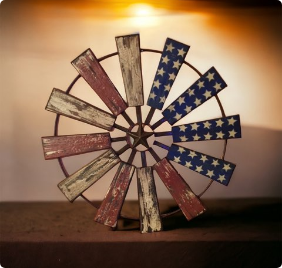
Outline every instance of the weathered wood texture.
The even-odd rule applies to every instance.
[[[143,87],[142,75],[141,60],[140,43],[140,39],[139,34],[134,34],[136,35],[132,35],[122,36],[116,37],[116,42],[117,48],[119,55],[119,59],[122,73],[126,95],[127,97],[128,106],[141,106],[144,104]]]
[[[103,101],[114,115],[118,115],[124,111],[127,107],[127,106],[123,99],[111,81],[103,68],[98,61],[91,49],[88,49],[71,62],[72,64],[80,74]]]
[[[112,182],[110,186],[107,194],[99,208],[95,217],[95,221],[114,228],[117,224],[118,218],[125,198],[131,181],[133,175],[135,170],[135,167],[126,163],[121,162],[119,167]]]
[[[197,216],[201,214],[205,211],[205,208],[198,197],[194,194],[190,187],[166,158],[164,158],[159,162],[154,165],[154,168],[157,172],[159,176],[173,197],[187,219],[190,220]]]
[[[140,207],[140,227],[141,233],[148,233],[162,230],[162,224],[157,196],[154,179],[153,175],[153,171],[152,167],[146,167],[142,168],[137,168],[137,176],[138,196]]]
[[[46,110],[78,120],[107,130],[111,130],[113,126],[115,121],[115,117],[109,113],[106,112],[86,102],[82,101],[82,100],[71,95],[69,95],[62,91],[58,89],[54,88],[51,94],[48,102],[46,106]]]
[[[233,116],[224,117],[202,121],[172,127],[173,142],[187,142],[192,141],[213,140],[219,140],[226,139],[241,138],[241,130],[240,119],[239,115],[231,115]]]
[[[99,150],[108,149],[111,147],[111,139],[109,133],[96,133],[92,134],[86,134],[70,135],[54,136],[42,137],[42,142],[44,154],[46,160],[76,155]]]
[[[75,200],[78,196],[97,181],[104,175],[113,167],[120,162],[118,155],[111,149],[110,149],[104,153],[85,166],[68,177],[59,183],[58,186],[59,188],[67,198],[71,202]]]

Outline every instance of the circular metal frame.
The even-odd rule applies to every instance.
[[[54,136],[58,136],[58,132],[60,119],[60,114],[57,114],[56,116],[54,128]],[[66,177],[69,177],[69,174],[67,170],[61,157],[57,159],[61,168],[61,169]],[[75,78],[69,86],[66,91],[66,94],[70,94],[70,92],[75,84],[81,76],[80,74],[75,77]],[[222,116],[222,117],[226,117],[224,109],[218,95],[215,95],[215,97],[219,106]],[[98,62],[100,62],[114,56],[118,55],[118,51],[113,53],[109,54],[102,57],[98,59]],[[200,76],[203,74],[192,65],[186,61],[182,62],[193,70]],[[172,215],[180,211],[180,208],[179,208],[171,212],[161,214],[161,217],[164,218]],[[199,194],[197,195],[199,198],[209,189],[213,182],[212,178],[210,181],[203,191]],[[162,51],[150,49],[140,49],[141,52],[149,52],[162,54]],[[226,153],[227,143],[227,139],[225,139],[224,142],[224,146],[221,158],[223,161]],[[121,214],[120,217],[124,219],[139,221],[139,218],[131,217],[126,216]],[[84,199],[91,205],[95,208],[98,209],[98,207],[92,202],[82,194],[80,196]]]

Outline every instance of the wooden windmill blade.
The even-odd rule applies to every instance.
[[[115,38],[116,42],[121,70],[126,94],[127,98],[127,102],[129,107],[141,106],[144,104],[143,87],[142,73],[141,62],[140,39],[139,34],[132,34],[134,35],[119,36]]]
[[[106,130],[111,130],[115,122],[115,117],[111,114],[104,111],[78,98],[71,95],[65,93],[65,92],[58,89],[54,88],[51,94],[48,102],[45,109],[52,112],[80,121],[87,123],[91,125],[99,127]]]
[[[124,162],[121,162],[119,167],[112,182],[110,186],[107,194],[99,208],[96,215],[94,220],[99,223],[112,227],[116,227],[117,223],[123,203],[127,193],[133,175],[135,170],[135,167],[131,165]]]
[[[157,196],[154,179],[152,167],[144,167],[140,168],[137,168],[137,177],[138,195],[140,211],[140,227],[141,233],[149,233],[162,230],[162,223],[159,208]]]
[[[53,159],[61,157],[65,157],[82,154],[90,152],[102,150],[111,148],[111,138],[109,133],[95,133],[93,134],[82,134],[72,135],[52,136],[42,137],[42,142],[44,154],[46,160]]]
[[[167,159],[173,161],[186,167],[221,184],[227,186],[229,183],[236,165],[230,162],[217,158],[208,155],[174,144],[173,143],[169,149],[167,156]]]
[[[88,164],[77,171],[59,183],[58,186],[59,188],[71,203],[80,195],[92,185],[96,182],[112,168],[121,161],[120,159],[113,149],[110,149],[92,161]]]
[[[85,80],[90,86],[98,95],[107,106],[114,115],[116,116],[124,112],[127,107],[127,105],[113,84],[94,54],[91,49],[88,49],[85,51],[75,59],[72,62],[72,64],[79,73]]]
[[[204,74],[183,93],[162,112],[165,119],[167,121],[172,125],[174,124],[189,113],[204,103],[212,97],[216,95],[227,86],[227,85],[214,67],[212,67]]]
[[[159,176],[180,208],[187,219],[190,220],[197,216],[201,214],[206,210],[199,198],[195,195],[189,186],[176,170],[166,158],[165,158],[155,164],[154,168],[157,172]]]
[[[240,119],[239,115],[233,115],[231,116],[225,117],[208,120],[191,123],[172,127],[173,142],[188,142],[193,141],[214,140],[230,139],[237,138],[241,138],[241,130]]]
[[[172,39],[168,38],[167,37],[164,47],[155,76],[151,90],[147,101],[147,105],[153,107],[151,108],[162,110],[163,106],[173,84],[189,50],[190,46],[184,44]]]

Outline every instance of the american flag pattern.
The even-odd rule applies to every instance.
[[[168,151],[167,160],[171,160],[205,176],[217,182],[227,186],[230,180],[236,165],[221,159],[217,158],[186,148],[179,146],[175,144],[172,144]]]
[[[212,67],[204,74],[193,84],[163,111],[163,115],[168,122],[172,125],[199,106],[208,100],[212,97],[216,95],[227,86],[227,85],[214,67]]]
[[[190,47],[190,46],[184,44],[169,38],[167,38],[164,47],[157,70],[150,93],[148,98],[147,105],[148,105],[156,109],[162,110],[163,106],[172,86],[179,71],[184,61],[186,55]]]
[[[193,141],[214,140],[230,139],[237,138],[241,138],[241,132],[240,119],[239,115],[233,115],[231,116],[225,117],[208,120],[181,125],[172,127],[173,142],[188,142]]]

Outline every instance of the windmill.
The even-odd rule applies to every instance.
[[[206,210],[200,198],[202,194],[196,195],[186,181],[169,161],[173,161],[210,179],[210,183],[206,189],[214,182],[227,186],[235,168],[235,164],[224,160],[227,139],[241,138],[240,115],[226,116],[218,95],[227,85],[216,69],[212,67],[203,74],[184,60],[190,47],[167,37],[163,51],[140,48],[140,38],[137,34],[116,37],[117,52],[98,59],[89,48],[71,62],[79,74],[65,92],[59,89],[54,88],[46,106],[46,110],[57,113],[54,136],[42,137],[42,141],[45,159],[57,159],[66,177],[57,186],[71,203],[79,196],[92,203],[82,194],[110,170],[118,164],[118,168],[105,197],[97,211],[94,221],[115,228],[128,190],[134,173],[137,175],[138,196],[140,211],[140,227],[141,233],[155,232],[163,229],[162,218],[169,215],[160,213],[154,177],[155,171],[169,191],[186,218],[190,220],[201,214]],[[155,123],[151,124],[156,110],[162,110],[168,96],[179,71],[184,63],[195,71],[200,77],[162,112],[163,117]],[[150,93],[146,104],[150,107],[150,111],[143,122],[141,108],[144,104],[141,58],[141,52],[161,53],[161,55]],[[174,126],[179,120],[213,97],[217,100],[223,117]],[[104,129],[107,133],[98,133],[58,136],[59,119],[61,115]],[[111,113],[102,110],[70,94],[72,87],[80,78],[85,80],[107,106]],[[118,55],[126,94],[125,102],[101,65],[100,61]],[[181,142],[200,141],[204,140],[225,140],[224,154],[222,158],[218,158],[181,146]],[[68,174],[62,158],[99,150],[107,150],[89,163],[72,174]],[[167,156],[162,160],[147,141],[152,135],[155,139],[154,144],[168,151]],[[159,142],[157,137],[172,135],[173,144],[168,146]],[[158,132],[157,128],[166,121],[172,126],[171,131]],[[125,110],[129,107],[136,107],[136,123]],[[117,151],[112,148],[112,144],[119,141],[126,141],[126,145]],[[109,133],[116,128],[125,133],[123,136],[114,138]],[[120,114],[129,126],[123,126],[116,123],[116,119]],[[147,165],[147,154],[151,154],[156,162],[153,166]],[[139,154],[141,158],[142,167],[133,166],[133,161]],[[127,161],[122,161],[120,157],[127,150],[132,150]],[[141,144],[143,149],[139,149]]]

